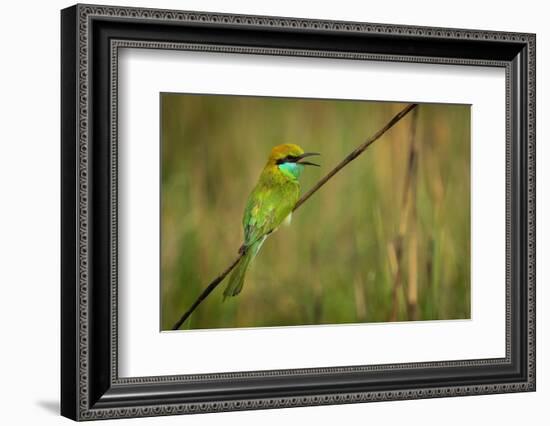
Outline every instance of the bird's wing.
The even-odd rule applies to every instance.
[[[263,191],[253,191],[248,200],[243,219],[243,223],[246,245],[252,244],[268,232],[271,231],[274,224],[276,206],[271,199],[271,190],[265,190]]]
[[[243,223],[245,235],[245,244],[249,245],[268,233],[275,230],[288,215],[292,210],[296,201],[299,189],[293,185],[287,188],[282,186],[267,188],[262,188],[262,190],[254,191],[250,195],[245,212]]]

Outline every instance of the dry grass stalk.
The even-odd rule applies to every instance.
[[[406,301],[408,319],[416,319],[417,315],[418,288],[417,281],[418,276],[417,259],[416,210],[417,165],[418,159],[418,148],[416,140],[417,116],[417,108],[412,113],[410,136],[408,163],[403,189],[402,203],[398,233],[390,245],[390,263],[393,273],[392,308],[389,320],[396,321],[398,316],[399,296],[399,290],[404,291],[404,297]],[[404,240],[408,237],[407,243],[408,265],[408,282],[406,292],[403,283],[403,254],[405,247]],[[407,229],[410,223],[411,229]]]
[[[367,317],[367,308],[365,300],[366,300],[366,296],[362,276],[358,271],[355,275],[354,284],[355,306],[357,318],[360,322],[366,321]]]

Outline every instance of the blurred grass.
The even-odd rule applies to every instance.
[[[193,302],[205,286],[233,260],[242,241],[242,215],[247,197],[254,185],[272,147],[281,143],[297,143],[307,151],[321,152],[321,168],[306,168],[302,178],[302,191],[306,190],[365,139],[381,127],[407,104],[376,102],[292,99],[231,96],[161,94],[162,167],[161,186],[161,328],[168,329]],[[290,227],[282,227],[269,237],[248,273],[243,293],[222,303],[223,282],[199,307],[182,328],[251,327],[387,321],[391,318],[393,278],[388,248],[398,233],[411,127],[409,114],[361,156],[350,164],[309,200],[294,216]],[[417,301],[416,318],[421,320],[470,318],[470,107],[465,105],[423,104],[418,109],[417,131],[418,163],[416,185]],[[399,294],[396,320],[408,320],[406,293]],[[404,254],[403,284],[406,289],[409,267]]]

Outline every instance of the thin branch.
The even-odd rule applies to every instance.
[[[382,136],[392,127],[412,110],[418,106],[418,104],[410,104],[393,117],[388,123],[372,136],[359,146],[347,156],[315,185],[299,199],[293,209],[295,211],[316,192],[344,167],[361,154],[374,142]],[[172,330],[177,330],[200,304],[224,279],[237,265],[246,252],[246,249],[242,250],[240,248],[238,257],[234,260],[232,264],[227,268],[210,283],[191,306],[172,327]]]
[[[313,187],[299,199],[294,208],[293,211],[295,211],[308,199],[330,179],[349,163],[365,151],[371,144],[377,140],[406,115],[412,110],[417,107],[418,104],[410,104],[391,119],[385,126],[359,146],[339,163],[339,164],[326,175],[318,181],[316,185]]]
[[[210,293],[220,284],[223,280],[234,268],[239,262],[245,253],[245,251],[242,251],[229,267],[212,281],[199,296],[196,300],[191,306],[181,317],[173,326],[172,330],[178,330],[179,328],[191,314]]]

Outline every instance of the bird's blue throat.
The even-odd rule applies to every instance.
[[[279,168],[284,174],[293,179],[298,179],[302,172],[304,168],[304,165],[298,163],[292,162],[286,162],[278,165]]]

